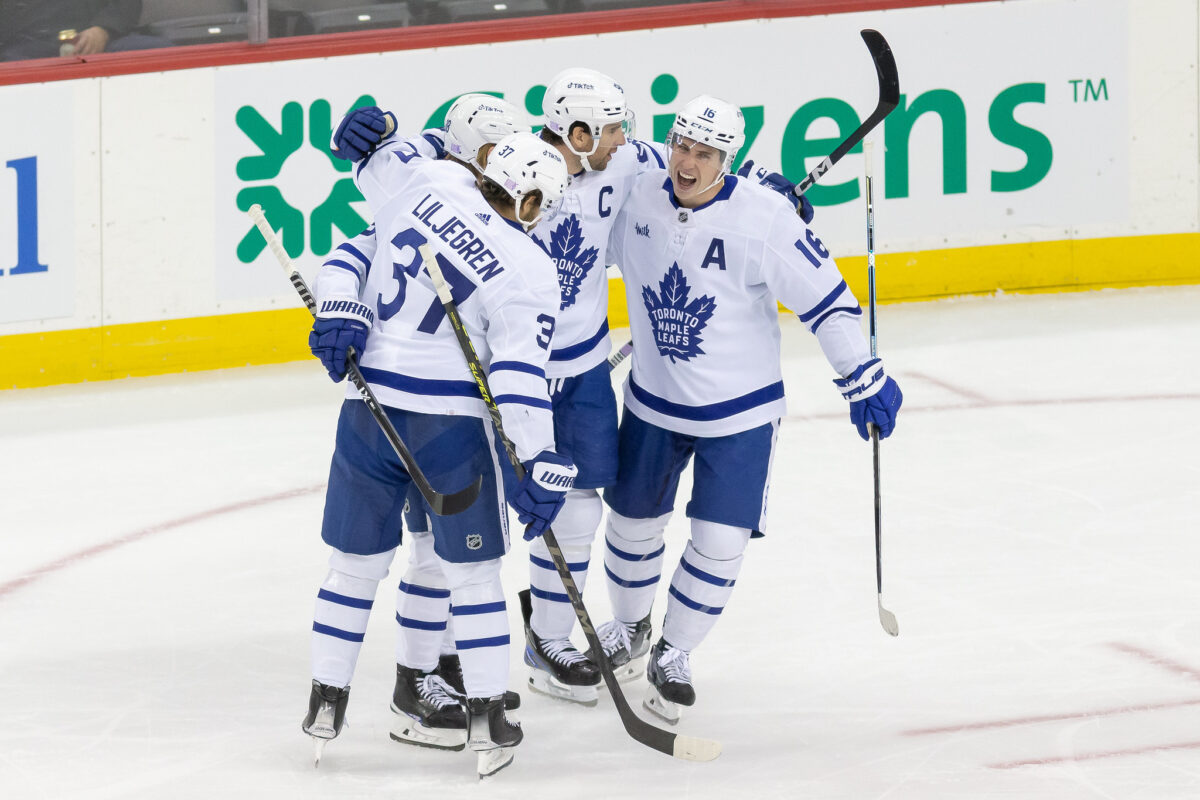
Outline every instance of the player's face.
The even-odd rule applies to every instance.
[[[627,142],[622,123],[613,123],[602,127],[599,145],[594,153],[587,157],[589,164],[594,171],[600,171],[605,169],[618,148]]]
[[[684,207],[691,207],[708,201],[720,190],[719,185],[713,185],[721,174],[723,159],[723,154],[720,150],[687,138],[681,138],[675,142],[671,148],[669,170],[676,198]]]

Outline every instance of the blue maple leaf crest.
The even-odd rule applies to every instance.
[[[647,310],[656,345],[660,353],[675,363],[676,359],[688,360],[705,352],[699,347],[703,340],[700,335],[715,310],[715,298],[705,295],[689,302],[690,288],[681,269],[674,262],[660,283],[658,294],[649,286],[642,287],[642,298]]]
[[[535,236],[536,241],[555,263],[558,273],[561,297],[560,310],[566,309],[575,303],[581,285],[595,264],[598,253],[596,246],[581,249],[584,242],[580,222],[574,215],[569,215],[551,232],[549,248],[540,238]]]

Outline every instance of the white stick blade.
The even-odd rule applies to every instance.
[[[722,748],[720,742],[703,738],[681,735],[677,735],[673,744],[673,756],[680,759],[698,762],[707,762],[716,759],[720,754]]]
[[[878,601],[878,609],[880,622],[884,630],[890,635],[894,637],[899,635],[898,622],[894,614],[882,606],[881,597]]]

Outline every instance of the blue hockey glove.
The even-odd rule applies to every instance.
[[[803,220],[806,224],[811,223],[814,217],[814,208],[805,196],[797,196],[794,192],[795,184],[780,173],[770,172],[765,167],[759,167],[755,170],[753,160],[747,160],[738,171],[737,175],[751,178],[785,196],[792,203]]]
[[[873,425],[878,429],[880,439],[887,438],[894,429],[896,415],[902,404],[903,398],[902,392],[894,380],[886,375],[880,359],[874,358],[859,366],[846,378],[833,380],[835,384],[850,404],[850,417],[861,438],[869,440],[868,424]]]
[[[356,299],[344,298],[331,298],[321,302],[308,342],[311,351],[320,360],[334,382],[342,381],[347,371],[347,358],[352,347],[355,354],[361,354],[365,348],[367,336],[374,319],[374,312]]]
[[[331,152],[336,157],[352,161],[359,161],[369,155],[390,132],[395,130],[395,117],[389,112],[384,112],[374,105],[353,110],[343,117],[331,140]]]
[[[541,452],[533,459],[525,463],[526,473],[517,486],[510,503],[517,512],[520,523],[528,525],[522,537],[528,542],[540,536],[549,528],[565,501],[566,493],[573,487],[578,471],[571,459],[549,450]]]

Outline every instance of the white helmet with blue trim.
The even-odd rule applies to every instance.
[[[623,88],[610,77],[597,71],[585,68],[571,68],[561,72],[550,81],[543,98],[543,109],[546,127],[561,138],[572,153],[581,157],[587,170],[586,157],[595,153],[599,145],[602,128],[613,123],[621,123],[629,134],[632,117],[627,106]],[[576,123],[584,123],[592,137],[592,148],[585,152],[577,151],[569,140],[570,129]]]
[[[478,152],[484,145],[497,142],[506,136],[520,131],[529,132],[531,127],[522,120],[522,114],[514,105],[504,99],[478,93],[470,93],[461,96],[452,104],[445,117],[446,151],[452,157],[482,172],[484,166],[479,162]]]
[[[708,95],[702,95],[690,101],[678,112],[668,136],[667,144],[669,148],[684,138],[713,147],[723,153],[721,176],[729,173],[739,150],[745,144],[745,122],[740,108],[724,101]]]
[[[501,187],[514,201],[519,220],[526,230],[530,229],[544,216],[554,212],[567,189],[569,178],[565,161],[557,149],[532,133],[518,132],[505,137],[497,142],[482,173],[484,177]],[[520,210],[526,195],[535,190],[542,192],[538,216],[531,220],[520,219]]]

